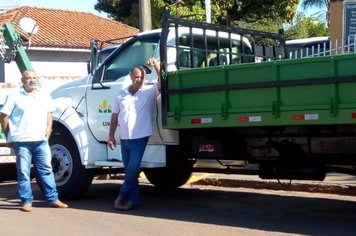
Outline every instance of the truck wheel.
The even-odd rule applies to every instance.
[[[57,189],[61,199],[65,200],[78,198],[86,192],[90,186],[94,176],[91,170],[87,170],[81,163],[80,157],[74,140],[69,132],[61,129],[53,131],[49,141],[51,149],[52,155],[52,164],[55,180],[57,185]]]
[[[152,184],[156,187],[162,189],[170,189],[177,188],[185,184],[190,178],[192,174],[192,169],[190,168],[183,168],[165,167],[163,168],[158,168],[144,169],[143,171],[146,177],[149,181]]]
[[[17,180],[17,176],[16,163],[1,163],[0,166],[0,182],[5,181],[13,180],[15,181]]]
[[[180,152],[183,148],[177,145],[172,145],[170,146],[166,146],[167,159],[166,167],[162,168],[149,168],[142,170],[151,184],[158,188],[163,189],[172,189],[177,188],[185,184],[189,180],[191,176],[193,171],[193,167],[194,163],[191,161],[184,158],[188,154]]]

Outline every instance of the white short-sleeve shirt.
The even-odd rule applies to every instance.
[[[128,87],[120,91],[116,97],[113,108],[113,113],[118,113],[119,133],[121,139],[136,139],[145,137],[153,135],[153,117],[152,115],[155,108],[156,97],[160,94],[156,83],[154,86],[144,86],[141,88],[132,96],[128,90],[130,88]]]
[[[8,142],[17,142],[40,141],[47,139],[45,137],[47,126],[47,120],[48,112],[52,112],[55,111],[55,106],[53,101],[49,94],[37,91],[37,95],[33,96],[28,95],[26,91],[21,87],[19,90],[15,92],[8,95],[4,104],[0,111],[5,114],[9,116],[9,131],[7,139]]]

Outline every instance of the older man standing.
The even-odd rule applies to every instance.
[[[158,63],[155,59],[151,58],[147,62],[147,66],[153,66],[158,76],[157,82],[154,86],[150,87],[144,85],[146,74],[145,70],[141,67],[134,67],[130,74],[132,84],[118,93],[115,99],[110,125],[110,129],[108,143],[109,148],[114,149],[116,146],[115,132],[119,124],[120,130],[120,135],[121,151],[124,167],[125,177],[124,182],[119,192],[119,195],[114,202],[114,208],[118,210],[129,210],[139,203],[139,186],[138,177],[140,170],[140,166],[149,137],[153,134],[153,112],[157,96],[160,94],[160,77],[159,79],[160,68]]]
[[[55,109],[53,102],[50,96],[42,93],[37,89],[37,78],[36,74],[32,69],[24,71],[21,79],[22,87],[17,91],[8,95],[5,103],[0,111],[0,120],[2,129],[5,133],[7,140],[9,146],[13,147],[16,155],[16,160],[18,187],[18,191],[22,202],[22,211],[28,212],[32,210],[33,195],[32,195],[30,171],[32,162],[36,168],[42,191],[44,196],[51,207],[60,208],[66,208],[69,206],[59,200],[51,164],[51,154],[48,140],[50,136],[52,128],[52,113]]]

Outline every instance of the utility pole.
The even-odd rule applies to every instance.
[[[206,17],[206,21],[207,23],[211,23],[211,0],[205,0],[205,5]]]
[[[139,0],[139,24],[140,32],[142,32],[146,30],[150,30],[152,29],[151,14],[151,0]]]

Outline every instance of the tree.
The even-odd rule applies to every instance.
[[[99,1],[95,4],[94,9],[100,12],[102,11],[108,13],[109,16],[115,20],[122,22],[124,22],[126,18],[130,16],[132,12],[130,11],[135,8],[135,4],[138,5],[138,0],[127,0],[123,1],[119,0],[97,0]]]
[[[316,7],[320,9],[327,9],[326,12],[327,13],[319,12],[317,17],[323,18],[326,20],[328,27],[330,23],[330,0],[303,0],[301,5],[303,9],[307,9],[309,8]]]
[[[325,26],[325,23],[321,21],[314,17],[306,17],[303,15],[297,15],[294,23],[287,27],[285,31],[285,36],[287,40],[294,39],[305,38],[321,36],[326,36],[330,35],[329,29]]]
[[[309,7],[311,7],[328,8],[330,3],[330,0],[303,0],[302,3],[302,7],[305,9]]]
[[[211,2],[211,22],[215,23],[239,25],[239,22],[243,22],[243,24],[252,24],[257,21],[263,24],[270,24],[271,21],[280,26],[286,22],[291,22],[298,6],[299,0],[277,0],[271,1],[249,0],[215,0]],[[156,28],[160,27],[162,19],[162,10],[166,8],[170,11],[171,15],[181,17],[193,17],[197,20],[205,21],[205,11],[204,0],[151,0],[152,14],[152,27]],[[113,19],[123,22],[132,26],[138,27],[137,21],[138,17],[138,0],[99,0],[95,6],[95,10],[107,12]],[[262,18],[266,19],[265,21],[261,21]]]

